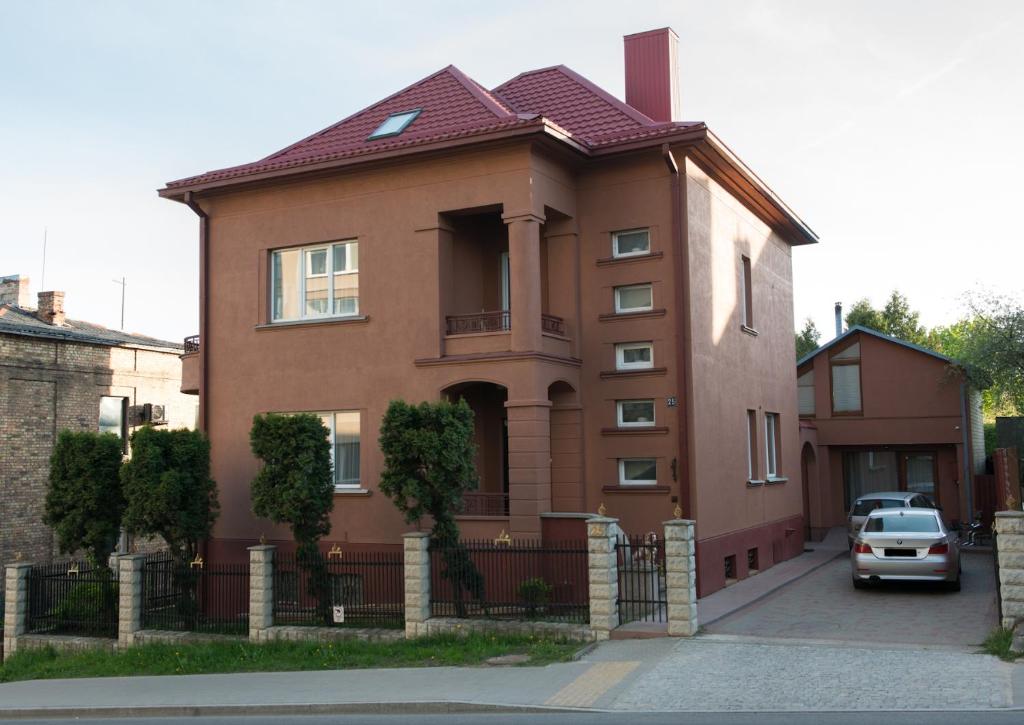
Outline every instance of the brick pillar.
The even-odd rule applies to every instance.
[[[28,574],[32,565],[28,563],[14,563],[6,565],[5,576],[4,647],[3,653],[4,660],[13,655],[17,648],[17,638],[26,632],[28,613]]]
[[[698,624],[697,610],[695,549],[694,534],[695,522],[691,520],[676,519],[664,522],[665,536],[665,559],[668,619],[668,635],[673,636],[691,636],[697,634]]]
[[[550,400],[518,400],[506,402],[508,426],[509,533],[513,538],[528,539],[540,538],[541,530],[540,514],[551,511],[551,471]]]
[[[265,639],[267,630],[274,625],[273,612],[274,595],[273,590],[275,545],[260,545],[249,547],[250,596],[249,607],[249,638],[253,643]]]
[[[1001,608],[1002,619],[1001,626],[1007,629],[1024,628],[1024,511],[1000,511],[995,513],[995,527],[997,539]]]
[[[542,347],[541,339],[542,289],[540,242],[540,225],[545,219],[531,213],[505,215],[503,219],[507,225],[509,250],[511,326],[511,345],[513,351],[540,351]]]
[[[413,532],[404,534],[404,578],[405,600],[405,626],[407,638],[414,638],[426,634],[426,623],[431,615],[430,600],[431,594],[429,544],[429,534],[422,532]]]
[[[618,520],[613,518],[595,517],[587,520],[588,550],[590,626],[596,640],[606,640],[610,638],[610,632],[618,626],[618,573],[615,530],[613,526]]]
[[[141,618],[143,603],[143,567],[145,555],[137,554],[118,557],[119,602],[118,609],[118,648],[126,648],[134,645],[136,635],[142,628]]]

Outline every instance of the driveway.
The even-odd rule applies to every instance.
[[[710,624],[706,630],[711,633],[773,638],[819,639],[860,643],[936,645],[971,647],[980,644],[998,623],[993,559],[990,552],[965,551],[962,556],[962,591],[948,592],[935,585],[920,583],[888,583],[864,590],[855,590],[851,583],[849,558],[844,555],[743,609]]]

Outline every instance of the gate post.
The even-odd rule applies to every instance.
[[[610,632],[618,626],[618,574],[616,542],[617,519],[598,516],[587,520],[588,548],[590,627],[596,640],[606,640],[610,638]]]
[[[1006,629],[1021,629],[1020,640],[1016,640],[1015,644],[1024,639],[1024,511],[1000,511],[995,513],[995,527],[997,535],[997,557],[1001,611],[1001,626]]]
[[[265,632],[273,625],[274,583],[274,555],[276,547],[272,545],[261,544],[256,546],[248,547],[249,555],[250,588],[249,601],[249,640],[256,643],[266,636]]]
[[[17,648],[18,637],[26,632],[27,626],[29,603],[28,599],[29,589],[28,575],[32,565],[28,563],[19,563],[6,564],[5,573],[5,598],[3,648],[3,656],[5,660],[13,655]]]
[[[427,634],[427,621],[431,615],[431,594],[429,534],[425,532],[411,532],[403,535],[404,543],[404,583],[405,605],[405,628],[406,638],[414,638]]]
[[[142,629],[141,617],[143,604],[143,570],[145,555],[135,554],[118,556],[119,603],[118,608],[118,649],[134,646],[136,633]]]
[[[696,634],[698,629],[694,530],[695,524],[694,520],[675,519],[664,522],[665,534],[665,558],[668,625],[667,631],[670,636],[691,636]]]

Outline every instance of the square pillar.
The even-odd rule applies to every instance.
[[[551,403],[547,400],[518,400],[505,402],[508,419],[509,532],[513,538],[540,538],[541,530],[540,514],[551,511],[551,456],[550,415]]]
[[[511,346],[513,351],[540,351],[542,347],[542,290],[540,232],[540,225],[544,222],[544,218],[531,213],[502,216],[508,230],[510,282]]]
[[[119,601],[118,606],[118,648],[126,648],[135,644],[136,635],[142,628],[141,617],[143,605],[143,579],[145,555],[137,554],[118,557]]]
[[[404,555],[405,621],[406,638],[414,638],[426,634],[426,623],[431,615],[430,599],[431,595],[429,541],[429,534],[425,532],[410,532],[403,535]]]
[[[995,525],[999,575],[999,586],[1001,621],[1001,626],[1006,629],[1024,628],[1024,511],[1000,511],[995,513]]]
[[[611,631],[619,625],[618,606],[618,571],[616,545],[617,518],[596,517],[587,520],[588,548],[588,567],[590,626],[596,640],[606,640],[610,638]]]
[[[273,613],[274,595],[273,591],[274,573],[274,561],[275,545],[260,545],[248,547],[250,580],[249,599],[249,640],[255,643],[266,638],[265,632],[274,624]]]
[[[430,348],[423,351],[422,357],[440,357],[445,354],[444,341],[447,327],[446,316],[453,312],[451,301],[453,287],[455,283],[453,276],[453,228],[447,223],[442,215],[436,215],[434,220],[418,225],[415,230],[419,244],[410,249],[407,261],[410,265],[422,270],[435,280],[434,294],[425,300],[420,312],[431,321],[437,334],[431,339]]]
[[[12,563],[5,566],[5,598],[3,656],[5,660],[14,654],[17,649],[18,637],[26,632],[29,606],[29,588],[28,575],[32,565],[28,563]]]
[[[665,540],[665,556],[668,632],[669,636],[694,636],[698,629],[696,582],[695,542],[694,538],[695,524],[694,520],[675,519],[664,522]]]

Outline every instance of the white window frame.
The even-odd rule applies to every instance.
[[[333,314],[335,299],[334,278],[340,275],[359,274],[358,264],[354,269],[347,266],[345,270],[334,270],[334,247],[354,245],[358,251],[358,239],[353,238],[300,247],[288,247],[271,250],[269,299],[270,303],[270,317],[272,323],[312,320],[341,319],[360,316],[358,295],[355,299],[355,312],[339,314]],[[298,252],[300,259],[300,277],[297,286],[299,317],[274,317],[274,291],[277,285],[277,278],[274,261],[274,255],[291,251]],[[327,291],[327,314],[307,314],[306,285],[307,278],[328,278]],[[309,254],[324,249],[326,257],[325,273],[312,274],[309,267]],[[346,266],[352,256],[346,252]]]
[[[649,486],[657,484],[657,479],[630,480],[626,478],[625,471],[625,465],[627,462],[644,461],[650,461],[654,463],[655,467],[655,476],[657,476],[657,459],[654,457],[633,457],[629,458],[618,458],[619,486]]]
[[[617,314],[640,312],[650,311],[653,310],[653,284],[648,283],[639,284],[619,286],[614,288],[614,307]],[[624,291],[645,288],[650,291],[650,302],[647,306],[637,307],[623,308],[620,303],[620,293]]]
[[[779,467],[777,443],[778,435],[779,416],[777,413],[765,412],[765,430],[766,452],[765,460],[766,476],[768,480],[779,478]]]
[[[625,400],[616,400],[616,409],[617,425],[622,428],[651,427],[656,425],[656,405],[654,399],[629,399]],[[650,403],[651,407],[651,420],[648,422],[625,422],[623,419],[623,405],[629,403]]]
[[[629,370],[650,369],[654,367],[653,341],[645,341],[643,342],[617,343],[615,346],[616,370]],[[645,362],[625,362],[625,350],[647,348],[650,352],[650,360]]]
[[[636,228],[634,229],[621,230],[612,233],[612,254],[613,258],[626,258],[638,256],[646,256],[651,254],[651,237],[649,228]],[[647,234],[647,249],[644,251],[624,252],[620,252],[618,248],[619,238],[620,235],[634,234],[642,232]]]
[[[358,409],[341,409],[339,410],[328,410],[308,411],[309,414],[317,416],[329,431],[330,457],[335,491],[344,491],[363,490],[362,481],[362,412]],[[359,420],[360,469],[359,474],[359,480],[353,483],[337,483],[336,476],[336,462],[335,458],[336,442],[336,415],[341,413],[353,413],[357,415]],[[291,412],[284,415],[295,415],[299,412]]]

